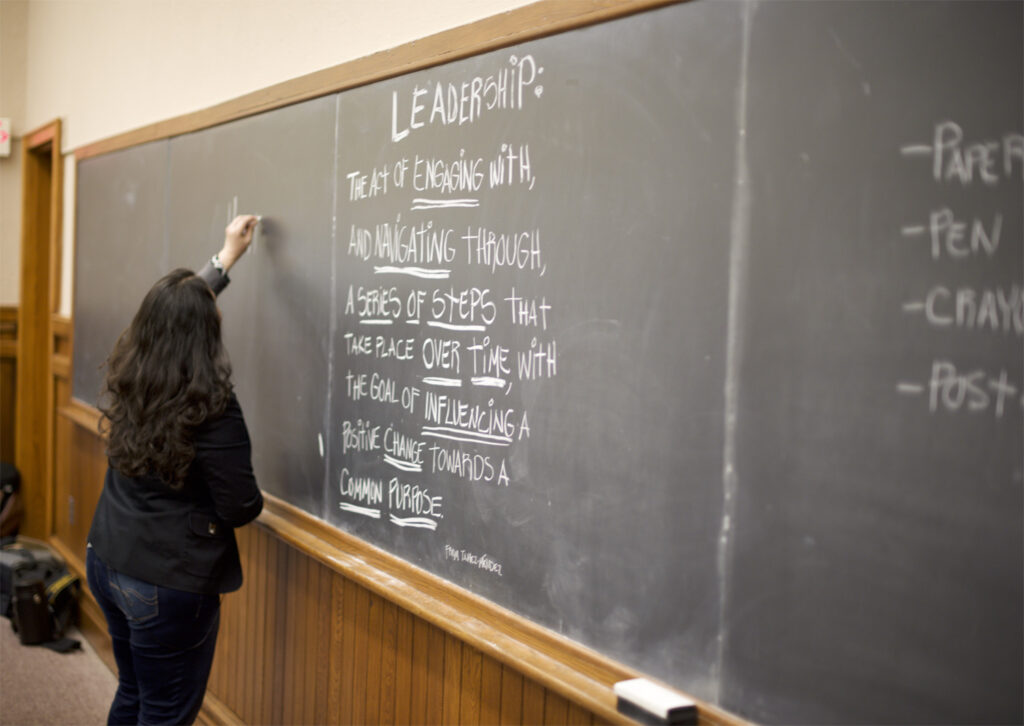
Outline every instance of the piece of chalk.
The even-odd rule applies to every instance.
[[[679,693],[663,687],[646,679],[638,678],[615,683],[613,689],[618,699],[618,707],[620,711],[635,718],[647,714],[654,718],[657,722],[671,724],[687,724],[696,722],[697,712],[696,703],[691,699]],[[637,713],[635,709],[638,709],[644,713]]]

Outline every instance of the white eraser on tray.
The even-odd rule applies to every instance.
[[[614,692],[619,699],[639,708],[666,723],[678,723],[690,720],[696,713],[696,703],[691,699],[679,693],[663,687],[646,679],[638,678],[615,683],[613,687]]]

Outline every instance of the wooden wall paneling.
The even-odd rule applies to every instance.
[[[266,545],[264,572],[264,623],[263,632],[264,641],[260,677],[260,703],[258,709],[261,723],[274,723],[276,714],[275,680],[278,669],[277,629],[281,619],[278,606],[280,585],[277,566],[278,550],[283,546],[279,540],[260,527],[261,536]]]
[[[544,723],[553,726],[565,726],[568,721],[568,701],[560,695],[548,690],[545,695],[544,716]]]
[[[540,724],[545,723],[545,697],[546,691],[540,684],[533,680],[528,678],[524,678],[523,687],[522,710],[522,724]]]
[[[46,496],[49,506],[47,536],[56,536],[57,516],[62,516],[67,526],[76,518],[70,510],[73,504],[65,487],[62,498],[58,498],[56,432],[58,420],[62,419],[57,411],[70,400],[70,342],[71,330],[70,321],[55,314],[59,298],[59,280],[54,278],[53,274],[59,274],[60,264],[53,258],[60,258],[59,236],[50,240],[50,283],[49,312],[47,316],[48,346],[47,369],[51,373],[46,385],[46,421],[45,466],[43,484],[47,492]],[[59,234],[61,210],[50,211]],[[55,146],[52,152],[55,164],[62,164],[59,146]]]
[[[55,455],[53,465],[54,476],[52,480],[54,507],[54,515],[52,536],[61,541],[68,549],[73,549],[76,542],[80,537],[79,521],[82,517],[76,491],[72,491],[72,481],[68,465],[68,456]],[[55,452],[69,452],[72,423],[62,416],[55,416],[53,420]],[[55,377],[52,385],[56,388],[59,384]]]
[[[331,638],[333,626],[332,598],[333,582],[337,575],[325,567],[318,564],[318,589],[317,604],[319,609],[316,640],[317,648],[316,668],[315,672],[316,692],[312,723],[321,724],[327,723],[328,705],[328,690],[330,686],[330,670]]]
[[[577,704],[570,702],[570,708],[575,710],[580,713],[581,722],[579,723],[594,725],[595,726],[609,723],[583,707]],[[707,722],[699,718],[698,723],[706,724]],[[573,714],[571,711],[570,716],[570,722],[572,722]]]
[[[445,723],[444,699],[445,691],[447,657],[446,638],[444,631],[430,624],[428,631],[427,697],[426,710],[424,717],[424,724],[440,724]]]
[[[244,688],[251,662],[248,658],[248,652],[250,645],[249,609],[248,604],[247,589],[243,580],[243,589],[225,596],[233,602],[233,624],[235,663],[230,676],[230,688],[231,698],[228,704],[236,713],[240,713],[244,706],[248,694]],[[236,536],[244,540],[248,536],[244,526]]]
[[[299,689],[306,676],[301,667],[304,662],[303,634],[305,630],[300,614],[302,610],[302,593],[300,586],[305,584],[305,563],[307,558],[293,548],[288,548],[288,570],[285,574],[285,587],[288,591],[288,603],[285,610],[285,620],[288,624],[285,645],[285,700],[283,724],[297,724],[302,722],[302,694]]]
[[[51,330],[53,338],[54,372],[56,376],[70,380],[71,376],[71,362],[73,327],[69,318],[54,314],[51,318]],[[57,406],[63,406],[70,402],[70,395],[67,400],[57,402]]]
[[[236,593],[226,593],[221,598],[221,614],[216,655],[220,656],[220,660],[215,662],[218,678],[215,688],[210,689],[217,699],[225,706],[233,709],[237,703],[231,688],[232,675],[236,670],[239,662],[238,653],[240,643],[236,635],[239,612],[239,600]]]
[[[340,705],[338,716],[339,723],[346,724],[353,723],[354,703],[354,690],[356,686],[356,633],[357,613],[360,587],[351,580],[346,579],[344,587],[344,602],[343,607],[344,625],[342,641],[342,647]]]
[[[291,580],[296,591],[295,605],[289,616],[295,623],[294,670],[288,670],[289,675],[294,674],[298,680],[293,691],[292,710],[292,724],[308,724],[306,713],[309,689],[313,684],[314,673],[310,668],[310,655],[315,655],[315,645],[310,635],[310,627],[313,626],[313,637],[315,637],[315,623],[311,622],[315,612],[314,602],[315,592],[311,593],[309,589],[310,572],[318,563],[296,551],[296,572]]]
[[[86,552],[88,531],[101,493],[107,466],[104,440],[95,433],[84,430],[76,425],[72,425],[71,442],[71,455],[69,465],[69,490],[75,498],[76,522],[73,537],[75,541],[67,543],[76,556],[84,563]]]
[[[497,659],[611,722],[625,722],[624,718],[616,712],[610,685],[619,679],[636,676],[635,671],[542,628],[460,588],[456,588],[437,577],[323,522],[285,502],[270,496],[260,522],[287,542],[373,592],[392,601],[471,646]]]
[[[397,651],[399,647],[397,625],[398,615],[395,603],[382,599],[381,659],[379,713],[378,723],[383,725],[390,726],[396,723],[396,683]],[[403,649],[409,644],[402,644]]]
[[[330,597],[331,603],[330,643],[328,675],[327,714],[324,724],[340,724],[343,664],[343,640],[346,614],[344,608],[346,584],[345,578],[333,572],[330,579],[331,591]]]
[[[462,652],[462,670],[459,691],[459,724],[473,724],[480,723],[480,717],[482,682],[482,654],[477,650],[461,642]]]
[[[53,316],[51,320],[51,369],[52,373],[51,396],[52,406],[49,410],[49,422],[51,443],[48,463],[49,473],[47,481],[53,490],[54,514],[53,536],[57,537],[83,561],[89,521],[91,523],[91,512],[82,512],[79,493],[71,491],[71,479],[68,467],[68,456],[58,455],[60,451],[67,452],[71,433],[71,422],[58,412],[70,402],[71,384],[71,325],[67,318]]]
[[[287,724],[291,723],[294,682],[297,676],[294,672],[294,641],[295,624],[290,617],[294,609],[295,594],[292,587],[291,576],[296,555],[293,548],[284,545],[279,555],[279,599],[278,626],[276,636],[278,653],[277,660],[280,664],[280,669],[275,674],[278,693],[273,723]]]
[[[501,674],[501,693],[500,712],[496,722],[504,725],[519,724],[523,723],[523,676],[507,666],[503,666]]]
[[[311,622],[315,614],[315,591],[310,592],[310,570],[314,569],[318,563],[298,552],[297,572],[293,581],[297,590],[296,607],[289,615],[296,623],[295,672],[299,678],[293,697],[293,724],[307,724],[308,693],[314,683],[315,667],[311,668],[310,658],[315,656],[316,650],[314,641],[315,633],[315,622]]]
[[[483,655],[481,663],[481,685],[479,723],[486,724],[500,724],[502,682],[502,675],[503,667],[499,662],[489,656]]]
[[[248,534],[248,569],[244,575],[246,577],[250,611],[249,628],[247,638],[250,644],[249,657],[245,678],[245,691],[247,695],[244,706],[239,714],[246,723],[256,723],[260,713],[261,702],[260,687],[264,665],[264,654],[265,650],[264,633],[266,606],[265,588],[264,584],[266,571],[264,535],[257,525],[253,524],[244,528]]]
[[[395,723],[401,725],[412,724],[411,705],[412,700],[413,666],[415,647],[414,637],[415,631],[413,615],[406,610],[396,607],[396,641],[397,645],[395,657],[394,706]]]
[[[304,625],[297,616],[301,611],[300,600],[301,594],[298,589],[299,569],[305,558],[296,550],[289,548],[285,576],[287,594],[285,611],[286,631],[285,641],[283,645],[285,653],[285,669],[283,675],[283,707],[282,724],[298,724],[301,720],[301,693],[297,691],[305,676],[299,666],[303,661],[302,633]]]
[[[254,524],[250,527],[253,551],[252,586],[255,614],[252,631],[253,649],[253,660],[250,676],[250,706],[246,719],[248,723],[262,722],[263,712],[262,684],[267,660],[266,628],[268,596],[266,587],[267,573],[267,534],[260,528]]]
[[[319,579],[322,565],[313,559],[305,558],[307,562],[305,592],[306,604],[302,612],[296,614],[305,624],[304,644],[305,662],[303,669],[305,676],[301,714],[301,722],[305,724],[315,724],[316,694],[319,684],[317,660],[319,653],[319,621],[323,616],[320,606],[319,593]]]
[[[370,593],[367,632],[366,685],[364,723],[378,723],[380,718],[381,680],[382,646],[383,616],[383,599],[377,595]]]
[[[444,680],[442,700],[443,706],[443,724],[458,724],[460,719],[463,646],[462,641],[447,633],[444,637]]]
[[[299,568],[306,559],[296,550],[290,547],[288,551],[287,564],[288,569],[285,573],[285,588],[288,593],[284,616],[287,626],[285,640],[285,697],[282,724],[297,724],[301,718],[296,718],[295,702],[300,699],[295,691],[305,675],[298,669],[302,659],[302,622],[297,615],[299,611]]]
[[[367,664],[369,656],[369,620],[372,594],[365,588],[358,586],[356,594],[356,601],[354,627],[354,664],[352,694],[352,702],[351,723],[366,723],[366,694],[369,675]]]
[[[591,713],[577,704],[569,702],[567,718],[566,722],[568,726],[590,726],[594,721]]]
[[[267,656],[272,664],[272,668],[268,670],[265,682],[266,693],[269,698],[267,717],[267,723],[283,723],[284,681],[286,675],[285,664],[285,633],[287,617],[287,590],[285,574],[287,568],[288,546],[275,538],[269,537],[273,544],[268,565],[268,572],[272,574],[271,584],[268,590],[268,603],[273,602],[273,611],[268,613],[268,642],[271,651]]]
[[[429,637],[432,626],[420,618],[412,616],[412,644],[410,658],[409,719],[410,723],[427,723],[428,684],[430,679],[429,666]]]

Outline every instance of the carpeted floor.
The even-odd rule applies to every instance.
[[[87,726],[104,724],[116,687],[116,679],[77,629],[67,634],[82,643],[82,649],[68,654],[59,654],[40,646],[22,646],[6,618],[0,618],[0,726]]]

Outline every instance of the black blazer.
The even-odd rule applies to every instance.
[[[225,413],[198,426],[194,440],[196,454],[181,489],[172,489],[155,476],[128,477],[109,466],[90,531],[89,544],[104,563],[116,570],[153,584],[200,593],[222,593],[236,590],[242,585],[242,572],[234,530],[258,517],[264,502],[252,471],[250,439],[239,403],[232,392]],[[226,277],[210,285],[217,293],[226,285]],[[209,281],[210,264],[199,274]]]

